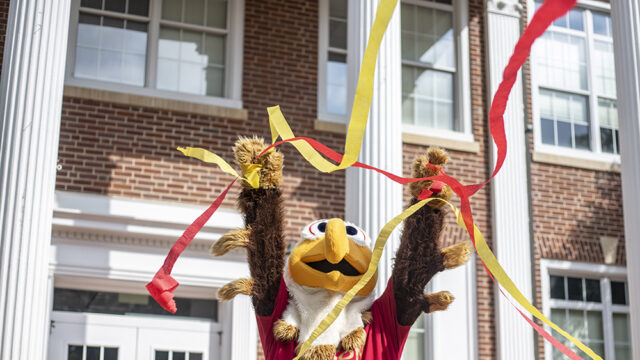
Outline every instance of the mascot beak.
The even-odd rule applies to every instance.
[[[340,219],[335,218],[328,221],[325,232],[324,248],[326,260],[333,264],[339,263],[345,256],[349,249],[349,240],[347,237],[345,223]]]

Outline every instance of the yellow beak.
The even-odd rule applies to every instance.
[[[325,232],[325,254],[326,260],[333,264],[339,263],[345,256],[349,249],[349,245],[346,230],[345,224],[341,219],[335,218],[328,221]]]

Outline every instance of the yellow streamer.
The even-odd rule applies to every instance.
[[[178,147],[177,149],[182,152],[184,156],[192,157],[207,163],[212,163],[218,165],[222,171],[226,173],[246,181],[254,188],[259,188],[259,172],[262,168],[262,166],[258,164],[252,164],[243,168],[243,172],[244,176],[240,176],[226,161],[219,156],[205,149],[199,148],[185,147],[187,148]]]

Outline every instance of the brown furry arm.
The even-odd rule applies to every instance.
[[[271,151],[258,158],[257,157],[266,147],[262,139],[254,138],[241,138],[235,145],[234,150],[236,161],[243,168],[254,162],[261,165],[259,188],[255,189],[250,187],[246,182],[242,182],[243,188],[238,199],[239,207],[244,216],[245,224],[245,235],[248,231],[248,241],[241,241],[246,246],[251,276],[253,281],[251,291],[252,300],[257,316],[270,316],[273,312],[275,303],[283,273],[285,252],[283,202],[279,186],[282,180],[283,156],[277,151]]]
[[[444,213],[441,209],[424,206],[411,216],[405,220],[404,228],[401,238],[401,242],[396,257],[392,274],[394,294],[396,302],[398,322],[402,325],[412,325],[422,312],[425,305],[424,288],[435,274],[445,269],[444,264],[444,256],[440,249],[438,242],[439,237],[444,225]],[[410,205],[415,204],[418,200],[414,198]]]
[[[283,272],[285,252],[284,223],[281,193],[278,188],[262,189],[250,189],[244,188],[239,197],[240,208],[244,215],[246,226],[250,229],[249,242],[247,248],[248,260],[253,281],[252,292],[252,300],[256,313],[261,316],[270,316],[273,311]]]

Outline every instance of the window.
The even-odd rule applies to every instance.
[[[407,338],[404,349],[403,354],[403,359],[408,360],[413,360],[424,359],[427,353],[425,351],[425,321],[426,323],[425,315],[421,315],[416,321],[412,327]]]
[[[631,352],[628,295],[627,283],[619,271],[608,274],[602,271],[602,267],[584,264],[579,264],[579,271],[571,269],[572,265],[567,269],[549,269],[543,284],[543,291],[545,298],[545,310],[552,321],[578,339],[604,358],[614,360],[622,360],[631,359]],[[558,333],[553,330],[553,335],[580,356],[587,357],[584,353]],[[547,344],[548,358],[555,359],[565,359],[563,355],[556,349]],[[591,267],[596,267],[595,271],[586,271]]]
[[[318,103],[318,117],[323,120],[342,122],[346,121],[348,103],[347,86],[347,59],[348,41],[347,37],[348,21],[348,0],[320,0],[319,5],[319,56]]]
[[[538,105],[539,131],[539,143],[543,145],[606,154],[619,154],[614,60],[610,16],[602,11],[583,8],[575,8],[564,17],[555,21],[536,44],[534,52],[535,56],[535,76],[537,83],[536,93]],[[543,2],[536,0],[536,9]]]
[[[79,345],[68,345],[67,360],[118,360],[118,348],[114,347],[93,346]]]
[[[180,351],[168,351],[156,350],[154,353],[154,359],[157,360],[203,360],[203,354],[201,353],[190,352]]]
[[[401,45],[402,67],[402,121],[405,129],[414,132],[432,131],[466,133],[470,132],[468,105],[468,85],[466,69],[468,67],[466,31],[466,16],[465,1],[439,0],[404,0],[401,6]]]
[[[216,99],[227,100],[226,105],[234,105],[230,100],[240,101],[241,27],[242,1],[212,0],[75,0],[71,22],[67,82],[76,85],[165,97],[184,99],[189,101],[212,102]]]

